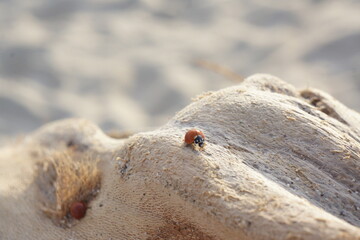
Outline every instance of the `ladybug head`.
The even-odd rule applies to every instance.
[[[201,135],[197,135],[194,139],[194,143],[198,145],[199,147],[203,147],[204,145],[204,139]]]

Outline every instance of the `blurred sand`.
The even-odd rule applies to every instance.
[[[296,1],[234,0],[225,1],[153,0],[140,1],[134,0],[47,0],[28,1],[12,0],[1,0],[0,5],[0,137],[31,131],[47,122],[66,117],[84,117],[100,125],[104,130],[119,129],[139,129],[158,126],[166,122],[172,115],[190,102],[191,97],[205,91],[214,90],[235,84],[230,79],[193,64],[198,60],[203,60],[226,67],[245,77],[256,72],[264,72],[276,75],[298,87],[317,87],[329,92],[350,107],[360,110],[360,13],[360,2],[356,0],[333,1],[311,0]]]

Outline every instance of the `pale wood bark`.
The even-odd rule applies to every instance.
[[[269,75],[256,75],[246,79],[241,85],[201,95],[165,125],[157,130],[136,134],[125,139],[111,139],[87,120],[71,119],[49,124],[25,138],[2,148],[0,154],[0,239],[203,239],[360,239],[360,117],[358,113],[349,109],[327,94],[318,90],[310,89],[299,91],[289,84]],[[47,186],[39,186],[37,174],[47,174],[34,171],[37,162],[44,161],[59,152],[70,152],[74,159],[86,157],[91,161],[100,160],[101,182],[100,193],[90,202],[86,217],[78,221],[74,221],[66,228],[57,225],[42,212],[37,193],[39,188],[45,191]],[[182,142],[186,131],[194,127],[204,132],[207,144],[202,152],[195,150]]]

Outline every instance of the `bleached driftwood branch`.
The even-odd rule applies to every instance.
[[[217,239],[221,240],[244,239],[360,239],[360,116],[323,92],[311,89],[299,91],[287,83],[268,75],[255,75],[245,80],[243,84],[200,96],[164,126],[152,132],[139,133],[125,139],[112,139],[105,135],[97,127],[85,120],[67,120],[47,125],[19,142],[2,148],[0,155],[0,239],[192,239]],[[83,185],[80,195],[76,181],[83,184],[88,181],[72,180],[71,184],[61,184],[72,174],[78,174],[82,167],[81,160],[92,164],[101,171],[100,190],[95,192]],[[206,147],[199,152],[183,142],[186,131],[195,127],[206,134]],[[89,199],[86,216],[79,220],[72,219],[68,212],[71,201],[80,201],[87,194],[95,194],[95,198]],[[61,194],[60,190],[67,187],[74,193],[61,207],[55,193]],[[54,161],[66,161],[60,164],[39,171],[35,166],[43,166]],[[70,161],[53,158],[60,153],[70,156]]]

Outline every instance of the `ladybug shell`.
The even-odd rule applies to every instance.
[[[72,217],[76,219],[80,219],[84,217],[87,209],[86,204],[82,202],[73,202],[71,205],[70,209],[70,213]]]
[[[192,129],[188,131],[185,136],[185,139],[184,139],[187,144],[192,144],[194,141],[195,137],[199,135],[204,139],[205,139],[205,135],[200,131],[196,129]]]

